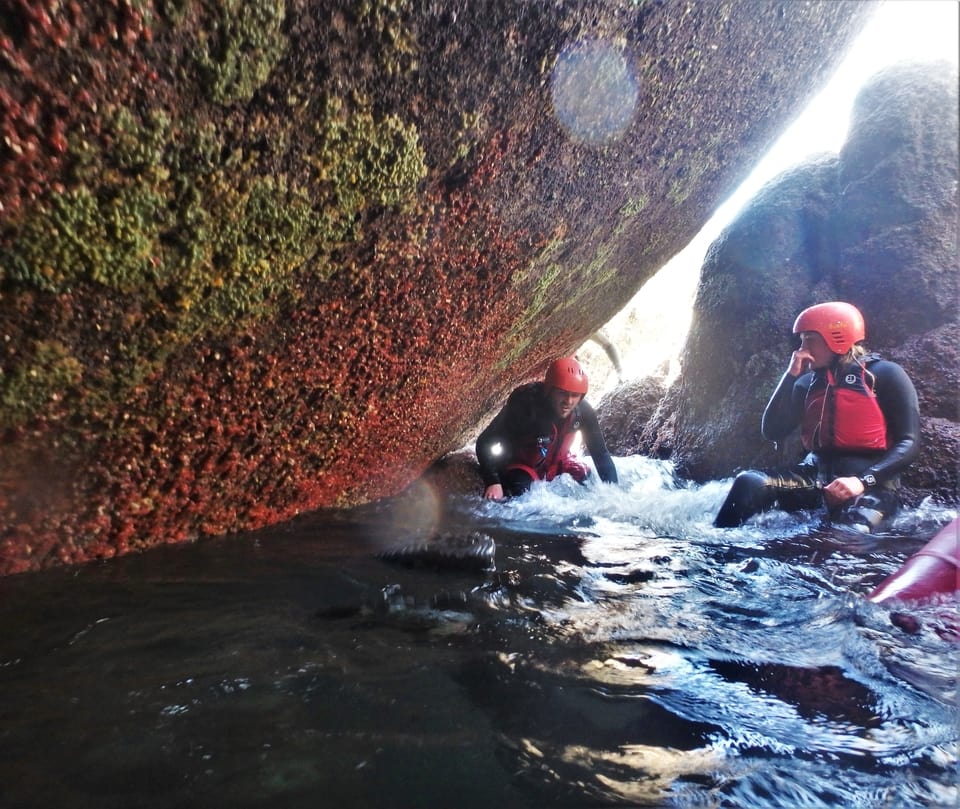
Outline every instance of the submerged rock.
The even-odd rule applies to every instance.
[[[425,540],[410,542],[380,552],[378,556],[385,561],[413,567],[429,567],[448,570],[460,570],[480,572],[491,572],[496,569],[495,560],[496,543],[491,536],[480,532],[472,532],[468,534],[443,533]]]

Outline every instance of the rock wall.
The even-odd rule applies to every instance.
[[[873,4],[760,0],[601,2],[351,0],[108,0],[6,0],[0,19],[0,442],[0,574],[103,557],[161,543],[260,527],[318,507],[354,504],[396,492],[460,439],[511,387],[584,341],[695,233],[800,107],[819,89],[870,12]]]
[[[617,445],[618,452],[642,452],[674,458],[681,473],[699,481],[730,476],[737,468],[768,468],[793,462],[801,456],[798,438],[784,443],[779,452],[759,436],[760,416],[797,343],[790,330],[797,313],[813,303],[834,299],[849,300],[863,310],[867,325],[867,346],[904,365],[918,389],[923,420],[923,456],[904,480],[914,500],[930,494],[947,503],[957,503],[960,436],[958,293],[958,78],[955,64],[902,64],[877,73],[858,95],[848,138],[839,155],[825,155],[792,169],[770,182],[711,246],[706,256],[694,309],[693,325],[682,355],[682,374],[644,426],[639,441]]]

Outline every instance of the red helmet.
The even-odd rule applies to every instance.
[[[818,333],[824,340],[829,348],[836,354],[844,354],[855,344],[865,338],[865,323],[861,313],[854,305],[844,302],[833,301],[814,305],[802,311],[798,316],[793,327],[793,334],[810,331]]]
[[[548,369],[544,381],[547,386],[558,388],[571,393],[586,394],[588,389],[588,377],[579,362],[572,356],[555,360]]]

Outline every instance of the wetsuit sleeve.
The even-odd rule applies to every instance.
[[[606,446],[595,411],[590,404],[582,400],[578,406],[581,434],[586,448],[593,461],[601,480],[608,483],[618,483],[618,474],[612,458]]]
[[[872,474],[880,484],[894,477],[906,469],[920,452],[920,419],[918,397],[913,383],[901,366],[890,361],[879,361],[869,366],[868,370],[875,376],[877,399],[886,421],[889,449],[861,473],[861,477]]]
[[[787,436],[801,424],[805,394],[813,375],[809,373],[795,377],[785,372],[764,410],[761,422],[761,432],[764,438],[771,441],[779,441]]]
[[[534,385],[523,385],[513,390],[509,396],[505,405],[478,437],[476,444],[476,452],[482,478],[485,486],[502,483],[498,472],[508,464],[508,460],[514,456],[519,436],[537,435],[538,421],[538,388]],[[494,448],[499,444],[499,450],[495,455]]]
[[[494,447],[499,444],[502,452],[506,450],[508,433],[507,426],[510,422],[511,416],[511,405],[513,397],[511,396],[507,403],[478,437],[476,443],[476,453],[482,479],[485,487],[501,483],[498,471],[498,456],[493,453]]]

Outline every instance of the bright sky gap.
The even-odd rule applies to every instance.
[[[898,62],[946,60],[956,64],[960,53],[960,4],[955,0],[883,0],[827,85],[787,129],[740,187],[723,203],[691,243],[654,276],[604,330],[619,344],[626,379],[651,375],[664,361],[671,361],[671,373],[676,373],[676,359],[688,332],[691,307],[705,251],[749,199],[769,180],[815,153],[839,152],[845,140],[854,97],[868,79],[884,67]],[[631,344],[624,344],[617,336],[631,336]]]

